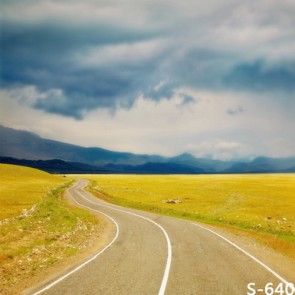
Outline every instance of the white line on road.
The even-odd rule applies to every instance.
[[[40,294],[54,286],[60,282],[74,273],[78,271],[85,266],[94,260],[100,255],[106,251],[109,247],[111,247],[118,237],[119,235],[119,226],[118,224],[113,218],[106,214],[102,212],[91,208],[80,203],[73,198],[73,201],[80,206],[84,207],[85,208],[90,209],[101,214],[105,216],[109,219],[115,224],[116,228],[116,234],[112,241],[104,248],[99,252],[89,259],[74,269],[58,279],[53,282],[42,289],[33,294],[35,295]]]
[[[112,210],[119,211],[131,215],[141,218],[153,224],[159,228],[163,233],[166,239],[167,243],[168,252],[166,264],[164,274],[161,285],[159,290],[158,295],[164,295],[168,281],[171,266],[172,258],[172,247],[171,242],[167,233],[163,227],[154,221],[150,219],[140,215],[130,212],[105,205],[94,202],[85,197],[76,189],[76,193],[80,195],[83,199],[90,203],[111,209]],[[111,220],[115,224],[117,231],[116,235],[112,241],[102,250],[91,258],[74,269],[60,278],[53,282],[34,294],[35,295],[40,294],[54,286],[66,278],[79,270],[97,258],[101,254],[107,250],[115,242],[119,235],[119,226],[117,222],[113,218],[106,214],[100,211],[84,205],[80,203],[74,199],[73,194],[72,196],[74,202],[79,205],[83,207],[94,211],[105,216]]]
[[[89,202],[103,207],[109,208],[109,209],[121,212],[141,218],[153,224],[159,228],[163,233],[166,239],[167,245],[167,252],[168,252],[167,256],[167,260],[165,269],[164,274],[161,285],[159,290],[158,295],[164,295],[167,285],[170,272],[171,265],[172,259],[172,247],[170,239],[167,233],[163,227],[161,225],[150,219],[135,213],[126,211],[121,209],[110,207],[112,206],[105,205],[95,202],[92,201],[83,196],[79,191],[76,192],[83,198]]]
[[[212,230],[195,223],[192,223],[193,225],[201,228],[210,232],[224,240],[240,251],[242,252],[249,257],[259,264],[264,268],[271,273],[282,282],[287,285],[288,283],[288,281],[283,278],[277,273],[261,261],[243,249],[234,243],[216,232]]]

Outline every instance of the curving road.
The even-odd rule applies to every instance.
[[[236,295],[244,295],[251,291],[247,287],[248,283],[255,283],[256,294],[265,294],[258,290],[270,282],[277,286],[280,282],[287,283],[286,279],[282,277],[259,260],[207,226],[192,222],[148,213],[140,211],[124,208],[101,201],[83,189],[87,183],[85,180],[79,180],[69,191],[73,202],[107,218],[113,225],[113,235],[102,250],[76,268],[51,283],[36,290],[34,294],[118,294],[123,295],[140,294],[168,294]]]

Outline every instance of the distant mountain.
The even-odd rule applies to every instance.
[[[225,173],[252,173],[275,172],[295,172],[295,157],[281,158],[280,158],[259,157],[248,163],[237,163],[233,164],[230,168],[224,170]]]
[[[168,163],[161,163],[147,162],[147,163],[140,165],[135,166],[127,165],[121,165],[109,164],[103,167],[107,170],[115,172],[116,173],[129,173],[152,174],[202,174],[207,172],[197,167],[196,167],[185,165],[174,163],[166,162]]]
[[[175,157],[170,158],[169,161],[174,163],[183,164],[190,166],[197,167],[202,170],[207,172],[208,173],[216,173],[230,168],[235,162],[229,161],[212,160],[212,159],[197,158],[188,153],[184,153],[180,155]]]
[[[98,167],[82,163],[68,162],[56,159],[50,160],[32,160],[18,159],[10,157],[0,157],[0,163],[10,164],[30,167],[46,171],[46,172],[62,174],[95,174],[102,173],[106,174],[110,173],[127,174],[133,173],[136,174],[187,174],[206,173],[203,170],[182,165],[171,163],[153,163],[149,162],[142,165],[132,166],[133,165],[113,164],[108,164],[104,166]]]
[[[35,134],[30,132],[16,130],[6,127],[0,126],[0,137],[1,141],[0,148],[0,156],[11,157],[19,159],[38,160],[43,160],[60,159],[66,161],[84,163],[101,166],[111,163],[117,164],[136,165],[144,164],[147,162],[156,162],[165,161],[165,157],[145,155],[138,155],[130,153],[118,152],[110,151],[105,149],[94,147],[87,148],[79,146],[42,138]]]
[[[65,174],[88,173],[88,174],[97,173],[109,173],[109,171],[104,169],[93,166],[87,164],[79,163],[67,162],[60,160],[56,159],[50,160],[32,160],[18,159],[10,157],[0,157],[0,163],[10,164],[30,167],[42,170],[48,172],[52,173]]]
[[[224,161],[200,158],[197,158],[190,154],[185,153],[175,157],[164,157],[157,155],[144,155],[122,152],[117,152],[95,147],[83,147],[52,140],[42,138],[34,133],[12,129],[0,125],[0,163],[8,163],[28,166],[44,170],[49,172],[64,173],[138,173],[161,174],[183,174],[216,173],[250,173],[273,172],[295,172],[295,157],[278,159],[280,158],[275,158],[259,157],[250,162],[244,162]]]

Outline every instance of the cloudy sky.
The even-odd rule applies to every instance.
[[[114,150],[153,154],[172,155],[189,152],[196,156],[218,159],[251,158],[260,155],[282,157],[295,155],[295,0],[144,0],[3,0],[1,6],[1,57],[0,124],[9,127],[32,131],[43,137],[86,146],[98,146]]]

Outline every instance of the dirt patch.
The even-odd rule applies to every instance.
[[[179,199],[169,199],[167,200],[162,200],[162,203],[173,204],[177,204],[184,203]]]

